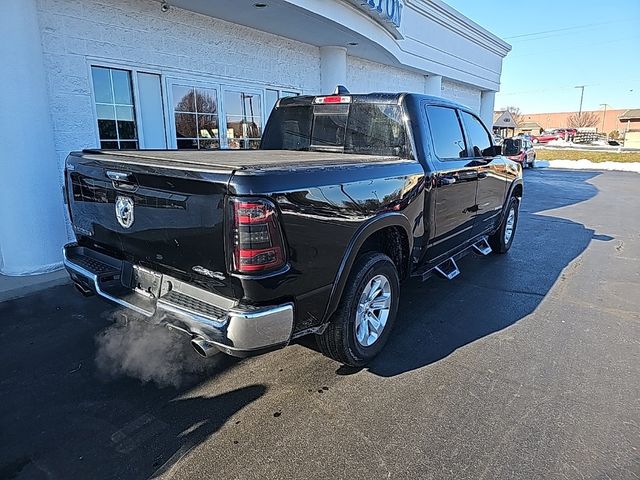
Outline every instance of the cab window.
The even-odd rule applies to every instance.
[[[478,118],[466,112],[461,112],[462,117],[469,142],[470,142],[473,153],[473,157],[494,157],[494,151],[489,133]]]
[[[463,158],[467,156],[467,150],[459,119],[455,110],[447,107],[433,106],[426,106],[432,140],[436,156],[442,160]]]

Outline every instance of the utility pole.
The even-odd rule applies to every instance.
[[[604,131],[605,121],[607,109],[608,104],[604,103],[599,105],[604,107],[604,109],[602,123],[602,128],[601,128],[604,133]]]
[[[582,86],[577,86],[574,88],[579,88],[581,89],[581,93],[579,109],[579,117],[581,117],[583,103],[584,91],[586,85],[580,85]]]

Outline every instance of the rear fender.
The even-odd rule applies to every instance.
[[[409,252],[413,249],[413,237],[409,220],[402,213],[385,213],[371,219],[360,226],[350,241],[341,262],[333,284],[333,286],[327,307],[323,319],[323,323],[327,322],[333,313],[336,311],[353,265],[361,247],[370,236],[376,232],[384,228],[394,226],[403,228],[407,236],[409,244]],[[411,261],[410,253],[406,257],[406,263]],[[404,267],[409,268],[409,264]]]

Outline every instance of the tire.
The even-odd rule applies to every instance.
[[[381,253],[373,252],[364,254],[356,259],[338,307],[325,331],[316,337],[318,345],[323,354],[346,365],[354,367],[362,367],[372,360],[382,349],[388,338],[396,319],[399,301],[399,279],[397,269],[389,257]],[[378,309],[375,317],[376,309],[372,309],[373,317],[368,317],[365,312],[371,299],[383,298],[386,291],[390,297],[387,302],[386,320],[381,320],[385,316],[384,309]],[[369,319],[374,318],[381,321],[383,327],[377,333]],[[379,289],[382,295],[368,298],[367,293],[374,294]],[[381,281],[381,286],[389,288],[375,288],[376,281]],[[382,282],[381,278],[385,279],[387,283]]]
[[[517,225],[519,210],[519,201],[517,197],[511,196],[504,218],[497,231],[488,238],[488,241],[494,253],[502,254],[506,253],[510,249],[514,239]],[[511,230],[510,234],[506,234],[511,223]],[[513,219],[510,218],[513,213]]]
[[[529,167],[533,169],[534,167],[535,169],[536,156],[534,155],[531,162],[530,161]]]

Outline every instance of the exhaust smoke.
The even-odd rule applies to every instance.
[[[96,355],[96,364],[100,373],[112,378],[126,376],[138,379],[143,383],[151,382],[160,387],[178,387],[211,369],[214,363],[198,355],[190,345],[189,338],[162,325],[158,319],[143,318],[129,312],[124,313],[120,311],[115,313],[115,322],[97,334],[96,339],[97,350]]]

